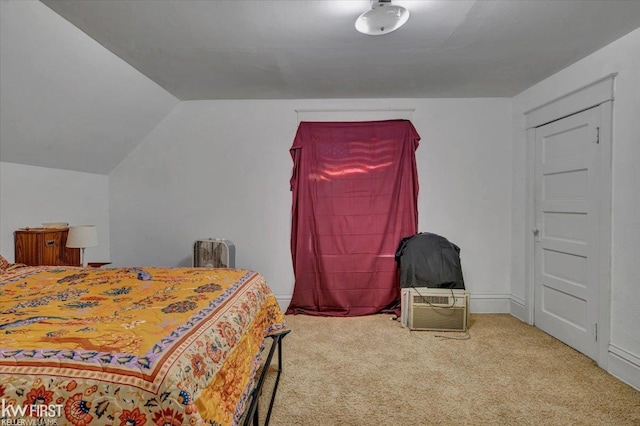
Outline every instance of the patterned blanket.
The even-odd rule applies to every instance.
[[[70,267],[26,267],[0,273],[0,424],[99,425],[235,425],[241,417],[253,385],[265,336],[285,330],[284,316],[261,274],[245,270],[190,268],[163,269],[159,268],[84,269]],[[26,419],[40,423],[18,423]]]

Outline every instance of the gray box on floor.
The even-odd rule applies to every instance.
[[[469,294],[467,290],[419,287],[421,288],[403,288],[401,295],[401,322],[403,327],[407,327],[411,330],[446,331],[466,331],[468,327],[468,320]]]
[[[193,256],[193,267],[220,268],[235,268],[235,245],[229,240],[221,238],[210,238],[208,239],[199,240],[194,243]]]

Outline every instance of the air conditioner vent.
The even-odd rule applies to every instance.
[[[419,296],[414,296],[414,303],[418,303],[434,305],[450,305],[450,298],[447,296],[423,296],[417,295]]]

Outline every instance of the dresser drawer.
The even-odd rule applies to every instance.
[[[26,228],[15,231],[15,263],[23,263],[32,266],[46,265],[53,266],[80,266],[80,249],[66,248],[66,243],[68,232],[68,228],[57,229],[37,228]]]

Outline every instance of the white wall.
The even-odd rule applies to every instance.
[[[419,228],[445,236],[461,247],[463,268],[467,285],[474,297],[473,310],[508,312],[510,257],[511,104],[509,99],[444,99],[440,100],[307,100],[285,101],[197,101],[180,103],[110,175],[111,235],[113,264],[124,266],[143,265],[177,266],[190,264],[192,244],[196,239],[215,236],[231,239],[237,246],[237,266],[262,272],[281,301],[288,301],[294,287],[289,245],[291,196],[289,185],[292,164],[289,152],[297,127],[296,109],[336,109],[415,108],[413,122],[422,139],[417,155],[420,182],[419,209]]]
[[[609,371],[640,389],[640,306],[640,263],[637,258],[640,251],[640,148],[640,28],[516,96],[513,100],[513,121],[514,125],[512,211],[512,293],[516,299],[526,300],[525,252],[525,177],[526,161],[524,112],[612,73],[619,73],[615,79],[615,98],[613,108],[613,160],[612,222],[611,329]]]
[[[99,246],[86,249],[87,261],[109,261],[109,229],[108,176],[101,175],[0,162],[0,253],[10,261],[14,261],[14,231],[19,228],[40,226],[44,222],[67,222],[71,225],[92,224],[97,226]]]

